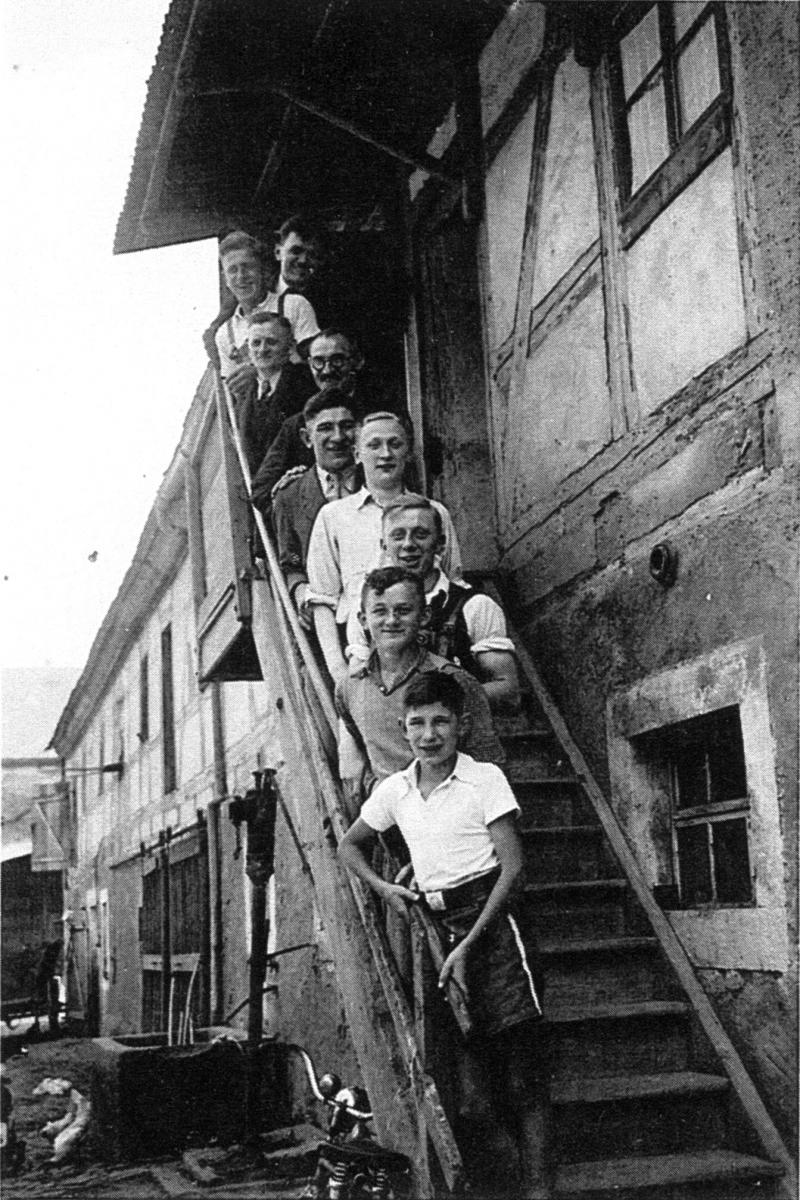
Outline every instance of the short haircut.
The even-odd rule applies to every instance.
[[[350,412],[354,419],[358,420],[358,409],[354,397],[335,387],[329,387],[317,392],[306,401],[302,411],[303,419],[306,425],[322,412],[329,409],[344,408]]]
[[[322,330],[311,339],[310,345],[323,338],[328,339],[336,338],[346,341],[353,356],[357,357],[361,354],[354,337],[350,332],[343,328],[338,326],[330,326]]]
[[[436,532],[440,538],[444,536],[444,528],[441,513],[429,499],[423,495],[407,491],[384,506],[382,516],[382,525],[384,525],[389,517],[400,512],[415,510],[422,510],[433,514]]]
[[[282,245],[290,235],[294,234],[305,242],[314,242],[321,250],[324,245],[324,236],[321,228],[303,214],[296,213],[286,219],[275,233],[277,243]]]
[[[371,423],[381,420],[392,420],[400,427],[407,441],[409,448],[413,445],[413,432],[409,423],[404,417],[397,413],[386,410],[379,411],[370,411],[362,418],[362,429]]]
[[[371,593],[381,596],[390,588],[401,583],[406,583],[410,584],[420,600],[421,607],[425,608],[426,598],[423,580],[405,569],[397,566],[388,566],[372,570],[365,577],[361,593],[361,607],[364,611],[367,596]]]
[[[262,243],[253,236],[242,230],[237,230],[227,234],[221,241],[219,247],[218,254],[220,263],[225,255],[234,251],[244,250],[250,252],[263,264],[265,257],[265,249]]]
[[[285,331],[293,338],[293,329],[291,323],[285,316],[275,313],[262,310],[255,310],[249,317],[247,325],[248,329],[258,325],[269,324],[275,324]]]
[[[403,706],[406,710],[439,703],[460,718],[463,714],[465,706],[465,693],[463,687],[453,675],[440,670],[423,672],[415,678],[405,691],[403,698]]]

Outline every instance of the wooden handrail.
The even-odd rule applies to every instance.
[[[374,898],[352,873],[345,872],[393,1023],[401,1055],[425,1129],[435,1149],[446,1184],[452,1192],[459,1187],[463,1177],[461,1158],[433,1081],[426,1073],[416,1043],[414,1022],[379,922]],[[217,405],[222,427],[231,437],[263,547],[270,580],[277,602],[274,607],[282,641],[288,645],[293,639],[298,648],[329,730],[336,737],[337,715],[328,690],[289,594],[271,536],[261,513],[252,505],[252,479],[237,427],[234,406],[228,387],[216,370]],[[308,751],[308,760],[320,781],[319,793],[322,798],[331,833],[338,845],[346,831],[341,786],[319,744],[307,736],[305,725],[301,721],[297,727]],[[294,707],[307,706],[302,691],[302,681],[297,677],[297,663],[292,655],[280,655],[281,667]]]
[[[337,730],[337,715],[329,693],[307,638],[301,626],[293,604],[268,530],[262,514],[254,505],[252,499],[252,480],[250,470],[238,432],[234,404],[229,390],[219,371],[215,370],[218,401],[218,407],[227,412],[228,426],[237,455],[245,486],[256,524],[264,548],[271,581],[277,593],[312,683],[315,693],[335,737]]]
[[[778,1184],[787,1200],[797,1200],[797,1174],[795,1162],[770,1116],[738,1053],[695,974],[694,968],[685,950],[664,913],[657,903],[617,816],[599,785],[530,655],[509,623],[509,634],[513,639],[518,660],[535,696],[595,811],[611,846],[623,870],[691,1004],[766,1152],[783,1166],[785,1172]],[[502,605],[502,598],[492,580],[484,580],[484,590]]]

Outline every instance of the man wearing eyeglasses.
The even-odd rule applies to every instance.
[[[332,327],[324,330],[310,342],[308,364],[318,390],[334,387],[350,399],[355,411],[360,412],[393,407],[387,400],[381,388],[366,380],[363,375],[364,359],[351,337],[340,328]],[[275,439],[269,447],[253,480],[253,501],[266,517],[271,509],[273,488],[293,468],[304,469],[312,464],[313,456],[303,436],[303,415],[299,413],[285,420]]]

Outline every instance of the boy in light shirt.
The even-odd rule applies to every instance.
[[[495,764],[478,762],[458,750],[459,739],[467,734],[463,689],[451,675],[435,671],[421,675],[408,686],[404,698],[404,734],[415,757],[409,766],[382,780],[363,805],[360,815],[341,843],[339,853],[344,864],[363,879],[395,912],[404,913],[408,904],[425,904],[442,935],[446,955],[438,980],[441,989],[452,975],[464,990],[475,1030],[464,1051],[479,1067],[485,1080],[491,1081],[496,1106],[511,1125],[519,1153],[521,1198],[543,1200],[550,1196],[546,1159],[549,1106],[547,1061],[542,1034],[542,983],[529,933],[516,900],[522,878],[523,854],[517,826],[519,807],[503,772]],[[397,825],[409,848],[415,886],[384,880],[371,866],[370,855],[377,834],[385,832]]]
[[[423,580],[428,613],[422,633],[429,650],[466,670],[481,682],[492,709],[515,708],[519,702],[519,685],[513,641],[508,637],[504,612],[492,598],[464,583],[451,580],[442,568],[440,560],[446,546],[440,513],[428,498],[408,491],[383,507],[381,545],[385,562],[405,569]],[[367,633],[355,614],[351,612],[347,626],[347,653],[353,670],[369,656],[370,645]]]

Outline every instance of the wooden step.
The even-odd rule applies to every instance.
[[[539,949],[544,962],[546,982],[546,995],[553,1006],[625,1003],[676,998],[674,981],[660,952],[657,939],[650,937],[620,937],[585,939],[556,938],[547,937],[540,942]]]
[[[525,895],[535,926],[552,939],[586,941],[598,938],[650,934],[650,927],[639,907],[634,900],[627,881],[617,876],[591,880],[559,880],[544,882],[536,879],[529,872]]]
[[[521,810],[523,823],[542,827],[598,824],[591,805],[575,777],[548,774],[536,776],[525,762],[517,768],[514,764],[506,764],[505,768]]]
[[[523,825],[520,831],[530,877],[539,881],[554,881],[569,880],[590,881],[618,874],[618,866],[609,852],[602,827],[594,825]]]
[[[645,1001],[637,1003],[575,1007],[555,1006],[545,998],[545,1011],[553,1036],[553,1077],[557,1082],[591,1077],[685,1071],[691,1063],[691,1046],[688,1004],[676,1001]]]
[[[552,1100],[556,1110],[554,1148],[557,1159],[562,1162],[597,1158],[610,1152],[616,1157],[640,1154],[649,1155],[724,1148],[728,1134],[727,1105],[728,1077],[686,1071],[590,1077],[556,1082],[552,1090]]]
[[[650,936],[636,937],[603,938],[582,940],[545,939],[540,943],[539,947],[541,954],[552,957],[569,956],[618,956],[632,954],[642,951],[656,951],[659,945],[657,938]]]
[[[569,1081],[564,1082],[553,1089],[552,1102],[559,1105],[574,1104],[602,1104],[610,1102],[629,1101],[640,1102],[645,1099],[658,1097],[721,1093],[729,1088],[729,1080],[724,1076],[684,1071],[602,1077]]]
[[[680,1196],[690,1200],[739,1200],[747,1195],[767,1200],[771,1183],[782,1175],[781,1167],[764,1159],[727,1150],[709,1150],[682,1154],[583,1161],[561,1166],[557,1171],[554,1193],[557,1200],[637,1200],[644,1196],[676,1200]]]

